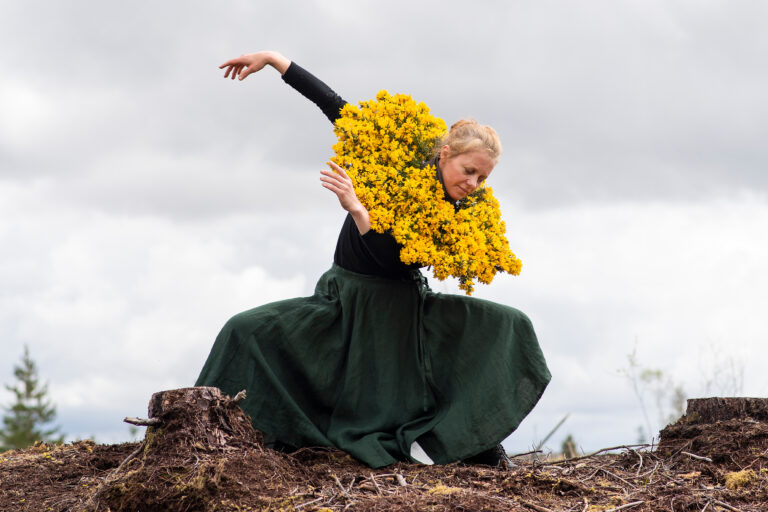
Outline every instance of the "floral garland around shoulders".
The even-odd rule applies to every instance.
[[[435,144],[446,131],[444,120],[431,115],[426,104],[415,102],[410,95],[400,94],[391,95],[386,91],[380,91],[374,100],[361,101],[359,106],[346,104],[334,126],[338,141],[333,147],[336,156],[332,160],[344,169],[353,181],[356,195],[369,212],[371,229],[380,233],[389,232],[402,247],[399,257],[403,263],[431,266],[435,277],[441,281],[450,276],[456,277],[462,290],[471,295],[476,280],[488,285],[498,271],[519,275],[522,264],[510,250],[498,204],[490,187],[482,186],[472,194],[455,203],[447,201],[433,164],[426,164],[431,158]]]

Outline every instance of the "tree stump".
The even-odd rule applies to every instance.
[[[687,400],[687,408],[685,417],[688,423],[713,423],[720,421],[735,419],[750,419],[758,421],[768,421],[768,398],[716,397],[712,398],[692,399]]]
[[[663,455],[670,456],[685,452],[701,457],[706,457],[717,463],[739,467],[753,462],[768,451],[768,398],[728,397],[688,399],[686,414],[676,422],[667,426],[661,431],[658,452]]]
[[[242,447],[246,445],[262,445],[261,433],[254,429],[250,419],[237,404],[246,396],[244,391],[231,398],[214,387],[191,387],[157,392],[152,395],[148,408],[150,426],[145,436],[154,450],[172,443],[176,449],[183,445],[212,450]]]
[[[224,501],[218,497],[232,487],[232,480],[225,473],[235,474],[245,468],[265,466],[264,480],[273,475],[276,465],[274,452],[263,449],[261,433],[253,428],[251,420],[237,404],[246,397],[244,391],[231,398],[215,387],[191,387],[157,392],[152,395],[148,407],[149,419],[125,418],[125,422],[148,427],[144,441],[113,471],[98,486],[83,507],[87,512],[161,510],[169,512],[185,512],[191,510],[219,510]]]

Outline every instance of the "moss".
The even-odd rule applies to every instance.
[[[441,495],[450,494],[459,492],[463,489],[455,487],[450,487],[446,486],[441,483],[439,483],[427,491],[429,495],[430,494]]]
[[[694,413],[684,415],[681,419],[683,424],[684,423],[689,424],[699,423],[700,419],[700,416],[698,412],[694,412]]]
[[[728,489],[733,490],[738,490],[739,488],[748,486],[757,479],[757,474],[751,469],[727,473],[725,476],[725,484]]]
[[[145,434],[145,441],[144,439],[145,444],[143,452],[146,455],[158,436],[162,435],[163,430],[159,427],[155,427],[149,426]]]

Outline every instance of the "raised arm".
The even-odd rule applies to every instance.
[[[278,52],[272,51],[262,51],[249,54],[245,54],[240,57],[230,60],[219,66],[220,69],[227,68],[224,77],[233,79],[238,78],[242,80],[252,73],[259,71],[269,65],[282,74],[282,79],[289,85],[318,106],[332,123],[338,118],[341,108],[346,104],[345,100],[332,90],[329,86],[307,71]]]
[[[251,74],[269,66],[280,72],[284,81],[318,106],[332,123],[339,118],[341,109],[347,103],[323,82],[307,71],[277,52],[271,51],[259,51],[232,59],[219,66],[220,70],[226,67],[225,78],[242,80]],[[334,163],[328,162],[334,172],[327,170],[321,170],[321,185],[336,194],[342,208],[348,212],[354,221],[361,235],[364,235],[370,231],[370,224],[368,211],[356,197],[352,181],[341,168]]]

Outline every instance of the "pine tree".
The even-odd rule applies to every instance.
[[[54,442],[63,442],[63,435],[57,435],[59,427],[44,430],[43,426],[50,423],[55,419],[56,413],[55,407],[48,398],[48,386],[39,382],[36,365],[30,356],[28,347],[25,346],[21,364],[14,367],[14,374],[18,382],[15,386],[6,385],[7,389],[15,395],[15,403],[10,407],[5,408],[8,414],[3,418],[3,427],[0,431],[0,450],[24,448],[33,444],[37,441]]]

